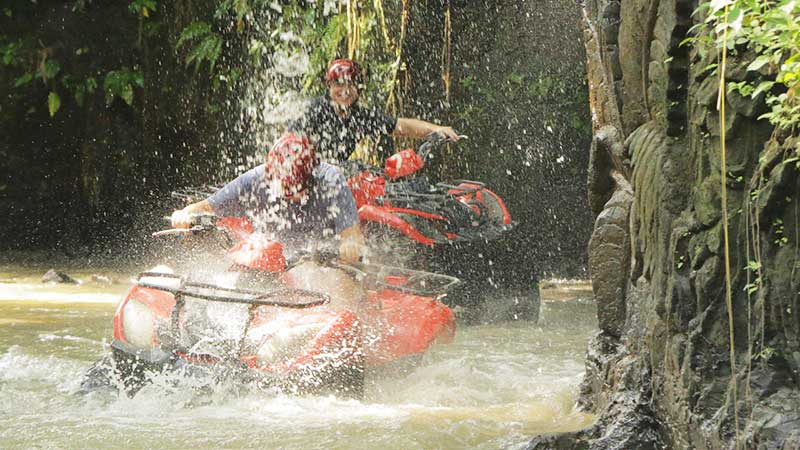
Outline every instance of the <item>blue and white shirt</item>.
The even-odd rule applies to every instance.
[[[257,231],[265,233],[268,238],[277,240],[288,248],[303,248],[311,241],[319,241],[333,238],[343,230],[358,223],[357,208],[351,191],[343,175],[333,166],[323,162],[313,170],[313,180],[306,196],[300,201],[288,201],[280,195],[275,194],[276,190],[270,188],[264,164],[257,166],[241,175],[207,199],[217,216],[238,217],[246,217],[251,220]]]

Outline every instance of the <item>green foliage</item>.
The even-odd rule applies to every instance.
[[[545,77],[540,77],[535,81],[529,84],[527,89],[530,96],[538,99],[551,98],[553,95],[564,94],[564,83],[560,80],[554,77],[544,76]]]
[[[136,15],[140,15],[143,17],[148,18],[151,12],[157,11],[157,5],[155,0],[133,0],[128,6],[129,11]]]
[[[29,72],[25,72],[23,75],[16,79],[14,83],[14,87],[17,88],[25,85],[29,83],[33,78],[33,74]]]
[[[119,98],[129,105],[133,104],[134,87],[144,87],[144,79],[141,72],[137,70],[131,70],[125,68],[108,72],[105,77],[103,84],[107,104],[110,104],[115,98]]]
[[[37,76],[46,82],[48,80],[54,79],[58,75],[61,70],[61,65],[56,59],[48,58],[45,63],[40,66]]]
[[[773,222],[774,243],[780,247],[785,246],[788,242],[788,238],[785,234],[784,224],[782,219],[776,218]]]
[[[764,362],[768,362],[771,358],[777,354],[777,351],[773,348],[768,346],[764,346],[760,352],[755,355],[755,360],[761,360]]]
[[[184,61],[187,67],[194,64],[195,73],[198,73],[203,65],[207,63],[209,73],[214,73],[214,69],[222,51],[223,43],[222,37],[217,33],[213,31],[210,24],[202,21],[196,21],[188,26],[182,31],[175,48],[180,49],[192,42],[195,44],[186,56]]]
[[[23,55],[29,53],[30,49],[30,44],[21,39],[14,41],[8,41],[0,37],[0,55],[2,55],[2,64],[5,66],[17,66],[23,63]]]
[[[62,84],[70,91],[71,91],[76,102],[80,106],[84,106],[85,97],[90,94],[94,93],[97,87],[97,80],[93,77],[89,77],[85,79],[77,79],[70,76],[65,76],[62,80]]]
[[[51,91],[48,96],[48,109],[51,117],[53,117],[60,108],[61,104],[61,100],[59,96],[55,91]]]
[[[398,85],[393,75],[404,68],[396,53],[397,47],[390,40],[381,0],[362,2],[353,8],[345,8],[344,3],[331,5],[301,0],[215,0],[192,10],[193,20],[175,36],[174,48],[187,68],[193,69],[195,76],[208,77],[214,90],[224,85],[231,89],[243,73],[258,72],[273,62],[269,57],[277,52],[291,54],[301,51],[309,55],[310,67],[302,84],[309,92],[324,89],[318,78],[331,58],[348,56],[348,50],[355,53],[355,58],[366,63],[369,76],[366,91],[384,97]],[[127,66],[106,72],[107,68],[96,68],[86,56],[91,50],[91,43],[76,49],[65,49],[55,43],[43,42],[33,33],[14,40],[0,36],[0,65],[11,68],[9,79],[16,90],[40,88],[52,116],[61,111],[70,97],[81,107],[100,85],[107,104],[117,98],[133,106],[136,88],[144,85],[143,73],[135,67],[138,56],[134,51],[127,60]],[[159,35],[162,30],[170,28],[165,13],[157,16],[153,13],[168,8],[169,4],[153,0],[129,0],[120,4],[138,23],[138,38],[131,48],[141,49],[148,39]],[[74,0],[71,4],[73,12],[80,14],[92,7],[92,0]],[[10,18],[18,11],[0,7],[0,12]],[[231,63],[223,66],[223,60]]]
[[[752,281],[745,285],[744,290],[748,296],[751,296],[757,292],[762,287],[763,283],[760,275],[762,266],[761,262],[757,260],[750,260],[744,269],[748,272],[755,277]]]
[[[756,0],[714,0],[699,6],[697,13],[707,12],[705,24],[711,30],[698,28],[699,32],[713,32],[713,42],[718,49],[727,44],[726,50],[733,52],[740,46],[745,46],[758,56],[747,66],[747,71],[757,73],[757,80],[730,84],[728,88],[755,99],[764,92],[770,111],[761,116],[780,128],[795,129],[800,122],[800,102],[798,96],[800,89],[800,2],[793,0],[760,1]],[[723,31],[727,31],[727,42],[723,44]],[[689,42],[696,42],[698,38],[689,38]]]
[[[464,91],[468,93],[475,90],[477,85],[475,78],[471,75],[469,75],[464,77],[459,80],[459,84]]]
[[[310,69],[304,82],[304,87],[311,90],[318,81],[315,75],[324,71],[333,55],[337,55],[338,50],[347,37],[347,14],[338,14],[330,17],[324,27],[314,27],[315,15],[313,9],[303,13],[303,26],[299,28],[301,38],[309,52]]]
[[[13,82],[14,89],[22,89],[30,86],[32,81],[39,80],[47,89],[46,107],[52,118],[62,108],[64,100],[59,93],[65,92],[57,86],[63,87],[74,99],[79,106],[83,106],[87,95],[94,93],[99,85],[96,76],[79,75],[67,72],[61,62],[53,56],[54,51],[48,47],[37,48],[22,39],[10,42],[0,39],[0,53],[4,65],[16,70],[18,74]],[[107,103],[111,103],[115,98],[119,98],[129,105],[133,104],[135,87],[143,87],[144,81],[142,73],[135,69],[121,68],[123,69],[109,71],[103,78],[103,86]],[[88,53],[88,47],[81,47],[74,51],[74,55],[79,57]],[[69,56],[65,52],[64,57]]]

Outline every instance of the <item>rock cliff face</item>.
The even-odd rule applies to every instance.
[[[601,331],[590,344],[580,405],[599,414],[597,424],[592,429],[565,435],[535,437],[529,449],[557,448],[628,449],[680,448],[705,449],[738,448],[800,449],[800,368],[798,298],[800,263],[798,259],[798,228],[800,184],[796,162],[787,160],[788,151],[800,144],[797,137],[774,129],[758,117],[763,111],[763,102],[730,94],[726,104],[727,165],[722,167],[717,75],[705,69],[717,58],[714,49],[678,45],[701,16],[692,14],[698,3],[686,0],[588,0],[582,8],[595,136],[591,151],[588,198],[597,218],[588,250]],[[727,195],[732,324],[730,330],[726,297],[726,242],[721,199],[723,176]],[[743,81],[752,55],[738,53],[725,73],[726,81]]]

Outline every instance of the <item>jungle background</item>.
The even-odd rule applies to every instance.
[[[575,5],[558,2],[450,1],[390,1],[136,0],[129,2],[92,0],[35,2],[18,0],[0,6],[0,211],[0,247],[4,250],[46,250],[72,256],[134,257],[148,253],[146,235],[164,225],[161,218],[175,207],[168,194],[176,188],[225,182],[257,162],[297,111],[298,101],[322,93],[321,75],[331,57],[352,57],[362,62],[368,73],[367,103],[405,117],[417,117],[450,125],[470,137],[464,144],[450,147],[432,166],[440,176],[483,180],[505,199],[519,227],[498,245],[509,252],[509,260],[548,274],[585,277],[585,250],[592,217],[586,205],[585,177],[591,129],[584,66],[585,57]],[[399,150],[411,142],[387,142]]]

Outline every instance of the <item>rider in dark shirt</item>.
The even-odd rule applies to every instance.
[[[452,141],[457,141],[460,136],[450,127],[437,125],[421,120],[409,118],[395,118],[377,109],[363,107],[358,104],[361,70],[356,62],[345,59],[340,59],[330,62],[325,78],[328,91],[324,96],[314,99],[300,118],[289,125],[289,131],[306,134],[314,144],[318,153],[324,159],[334,162],[346,160],[353,152],[360,141],[367,138],[377,139],[389,135],[400,137],[422,138],[433,132],[440,132]]]

